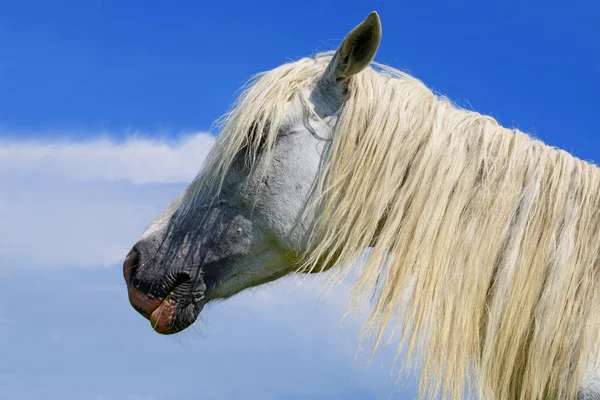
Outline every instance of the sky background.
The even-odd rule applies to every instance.
[[[600,162],[598,115],[600,108],[600,3],[593,1],[416,2],[386,1],[100,1],[0,1],[0,287],[4,301],[0,302],[0,399],[59,399],[122,400],[175,399],[412,399],[416,390],[414,375],[396,385],[392,372],[394,344],[387,346],[366,369],[367,354],[357,352],[360,317],[339,327],[351,281],[321,301],[317,300],[321,281],[317,276],[300,286],[292,277],[207,308],[194,328],[174,337],[159,336],[129,307],[120,268],[124,256],[146,227],[195,174],[214,139],[211,124],[228,109],[240,86],[253,74],[319,51],[335,49],[345,34],[375,9],[381,14],[384,38],[375,60],[408,71],[461,106],[493,116],[507,127],[516,127],[584,159]]]

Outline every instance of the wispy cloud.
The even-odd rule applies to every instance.
[[[57,176],[65,179],[81,181],[98,180],[116,181],[123,180],[135,183],[184,183],[189,181],[196,173],[207,152],[213,144],[215,137],[207,133],[199,133],[183,137],[176,142],[167,140],[152,140],[138,136],[134,136],[123,142],[107,139],[84,142],[61,141],[53,142],[29,141],[10,141],[0,142],[0,170],[2,175],[26,174],[40,177]]]
[[[176,142],[143,139],[138,137],[122,142],[111,141],[106,139],[86,142],[59,142],[48,143],[25,141],[0,142],[0,249],[0,272],[16,268],[39,267],[80,267],[110,265],[119,262],[153,218],[157,216],[196,174],[214,141],[214,137],[205,133],[185,137]]]

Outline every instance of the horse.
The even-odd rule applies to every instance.
[[[294,273],[328,273],[327,285],[336,285],[352,270],[358,271],[348,307],[352,312],[372,304],[361,335],[375,351],[390,331],[399,338],[398,351],[406,349],[406,364],[421,362],[419,397],[458,399],[465,395],[488,399],[547,399],[600,398],[595,372],[599,343],[600,173],[597,167],[474,111],[461,109],[413,76],[374,61],[382,36],[381,18],[374,12],[348,33],[337,50],[295,60],[254,76],[218,124],[220,133],[201,170],[185,190],[149,226],[124,260],[123,272],[131,305],[161,334],[174,334],[192,325],[206,304]]]

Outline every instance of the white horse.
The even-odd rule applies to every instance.
[[[352,297],[353,310],[372,300],[375,305],[363,329],[376,349],[385,331],[391,328],[400,332],[400,346],[408,349],[407,363],[417,359],[423,363],[420,395],[457,399],[472,393],[483,399],[545,399],[600,398],[593,380],[584,380],[594,366],[599,343],[600,172],[595,166],[547,146],[521,132],[500,127],[492,118],[457,108],[446,99],[436,97],[423,83],[405,73],[372,62],[382,37],[379,16],[373,13],[351,31],[333,55],[329,53],[289,63],[255,77],[222,122],[221,133],[200,174],[160,217],[153,222],[127,257],[123,267],[132,306],[149,319],[157,333],[176,333],[193,323],[206,303],[279,278],[294,271],[318,272],[330,269],[333,284],[346,275],[356,258],[368,248]]]

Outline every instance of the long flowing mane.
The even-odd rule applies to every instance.
[[[332,265],[350,265],[363,250],[370,247],[352,295],[352,308],[360,308],[373,297],[374,307],[364,327],[365,338],[372,339],[375,350],[390,327],[401,334],[399,349],[408,350],[407,364],[417,359],[422,362],[421,395],[458,399],[475,383],[480,398],[515,399],[574,398],[586,368],[599,346],[598,269],[600,265],[600,174],[597,167],[546,145],[517,130],[505,129],[490,117],[457,108],[447,99],[438,97],[420,81],[404,73],[377,63],[348,79],[344,104],[339,114],[319,188],[320,217],[298,270],[319,270]],[[222,122],[222,132],[202,171],[187,193],[193,195],[201,187],[217,187],[240,152],[245,150],[247,162],[253,166],[259,152],[269,158],[289,99],[295,95],[302,96],[308,114],[313,113],[305,96],[327,67],[331,53],[288,63],[254,78]],[[332,270],[336,281],[348,273],[348,267]]]

